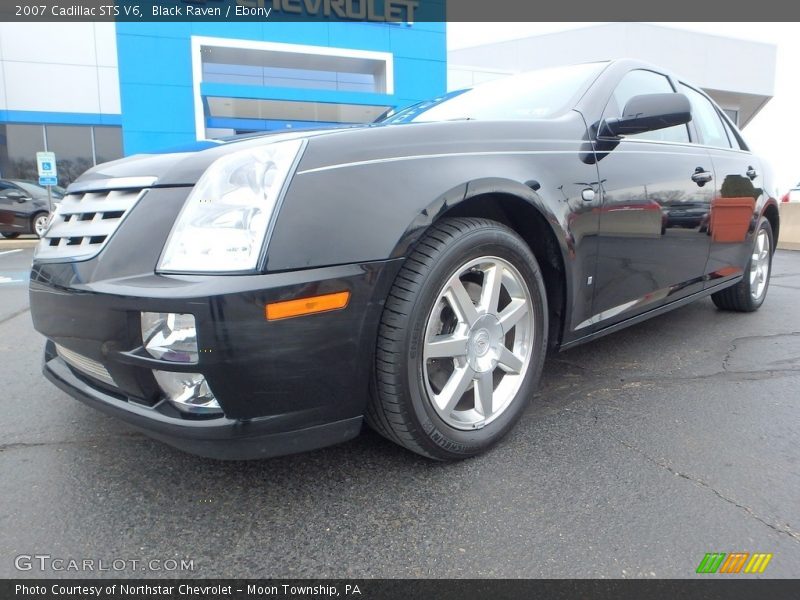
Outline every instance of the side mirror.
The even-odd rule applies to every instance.
[[[606,119],[601,125],[599,135],[603,137],[626,135],[630,135],[667,128],[688,123],[691,119],[691,107],[689,99],[683,94],[677,93],[661,93],[634,96],[626,103],[622,117]]]

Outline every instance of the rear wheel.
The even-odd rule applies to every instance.
[[[712,300],[719,309],[743,312],[752,312],[757,310],[764,301],[767,293],[771,271],[773,240],[772,228],[769,222],[764,218],[758,228],[750,259],[745,269],[744,277],[740,282],[733,286],[712,294]]]
[[[0,237],[1,236],[6,239],[15,239],[19,237],[20,233],[14,232],[10,232],[12,233],[0,233]]]
[[[504,436],[520,417],[536,389],[547,346],[547,308],[544,284],[536,259],[524,241],[511,229],[486,219],[460,218],[438,222],[419,242],[401,270],[388,297],[380,325],[376,361],[376,397],[372,399],[366,417],[371,426],[386,437],[421,455],[442,460],[465,458],[480,453]]]

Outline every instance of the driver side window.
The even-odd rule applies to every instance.
[[[616,87],[606,107],[604,118],[621,117],[626,104],[632,97],[645,94],[666,93],[674,93],[675,91],[666,77],[653,71],[643,70],[635,70],[626,74]],[[690,143],[687,125],[679,125],[673,127],[626,136],[627,139],[636,139],[684,143]]]

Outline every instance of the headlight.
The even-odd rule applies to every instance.
[[[256,268],[270,221],[282,190],[303,143],[300,139],[272,143],[236,152],[217,159],[205,172],[194,187],[174,225],[167,242],[158,267],[158,271],[185,272],[215,272],[248,271]]]

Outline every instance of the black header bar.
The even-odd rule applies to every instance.
[[[563,2],[547,0],[181,0],[3,0],[0,4],[0,21],[38,21],[61,22],[75,21],[170,22],[212,21],[216,22],[275,21],[353,21],[406,23],[410,22],[601,21],[678,21],[682,20],[743,22],[760,21],[800,21],[800,3],[789,0],[761,0],[756,4],[741,4],[728,0],[672,0],[668,2],[633,0],[574,0]]]
[[[314,600],[330,598],[345,600],[532,600],[536,599],[637,600],[645,599],[716,600],[779,600],[800,598],[800,580],[763,580],[700,576],[691,580],[375,580],[118,580],[109,579],[89,580],[0,580],[0,597],[4,600],[142,600],[171,599],[194,600]]]

